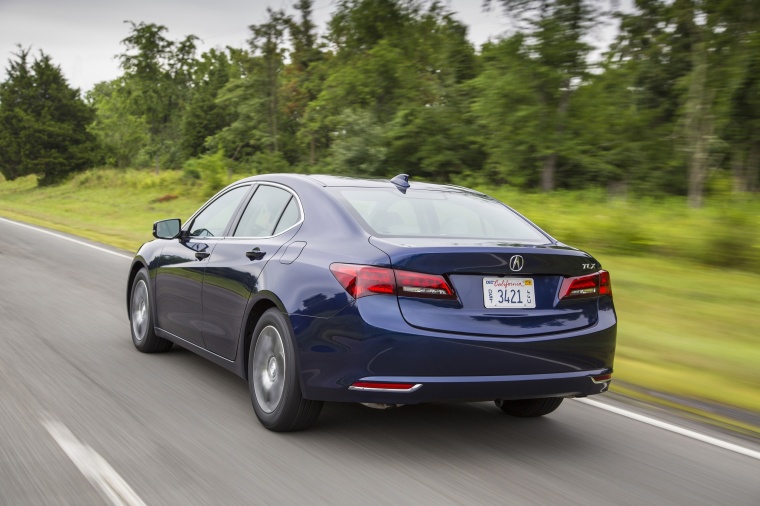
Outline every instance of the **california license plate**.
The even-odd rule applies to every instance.
[[[535,308],[535,287],[532,278],[508,278],[486,277],[483,280],[483,288],[484,304],[486,308]]]

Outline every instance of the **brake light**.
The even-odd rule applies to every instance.
[[[330,266],[330,270],[346,291],[355,298],[376,294],[384,294],[411,297],[444,299],[455,300],[456,296],[453,290],[442,276],[361,265],[336,263]]]
[[[612,295],[610,277],[607,271],[602,270],[594,274],[564,279],[560,290],[559,299],[573,298],[596,297],[602,295]]]
[[[354,298],[359,298],[367,295],[378,294],[395,294],[395,280],[391,269],[367,266],[348,264],[332,264],[330,268],[336,278],[347,292]]]

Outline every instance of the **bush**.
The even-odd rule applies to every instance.
[[[708,265],[733,268],[748,268],[760,273],[760,261],[758,245],[759,235],[755,216],[734,207],[719,209],[710,226],[705,228],[703,243],[698,260]]]
[[[208,154],[188,160],[183,167],[183,171],[187,180],[201,182],[202,192],[204,197],[210,197],[229,183],[227,161],[222,149],[213,154]]]

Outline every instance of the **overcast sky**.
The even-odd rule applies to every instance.
[[[129,35],[129,26],[124,20],[161,24],[168,28],[167,38],[177,40],[191,34],[199,36],[199,53],[215,46],[244,47],[250,35],[248,26],[267,21],[266,7],[294,12],[292,6],[297,0],[24,0],[0,0],[0,82],[5,80],[8,61],[17,50],[16,44],[31,48],[35,53],[41,49],[60,67],[71,85],[85,91],[90,89],[95,83],[117,77],[120,73],[115,55],[123,51],[120,41]],[[491,38],[495,38],[510,29],[509,21],[498,8],[484,13],[481,0],[445,0],[457,17],[468,26],[470,39],[478,47]],[[335,0],[314,0],[313,16],[321,35],[335,5]]]

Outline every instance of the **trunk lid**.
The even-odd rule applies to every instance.
[[[412,326],[435,331],[495,337],[531,337],[580,329],[594,324],[597,320],[597,297],[559,301],[560,286],[565,278],[590,274],[601,269],[597,261],[588,254],[567,246],[554,244],[536,245],[490,241],[476,239],[371,237],[370,242],[388,255],[394,269],[440,275],[446,278],[458,296],[452,301],[399,296],[398,301],[403,318]],[[535,307],[486,307],[489,287],[496,285],[503,287],[508,281],[529,280],[535,300],[530,302]],[[523,258],[522,266],[513,264],[515,255]]]

